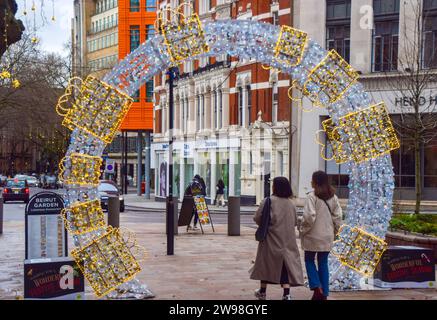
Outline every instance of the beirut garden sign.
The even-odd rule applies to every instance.
[[[63,124],[72,130],[71,144],[61,165],[60,178],[66,182],[66,213],[63,217],[68,228],[74,235],[76,248],[72,253],[97,296],[108,294],[122,284],[126,289],[141,293],[141,286],[134,276],[141,270],[133,251],[139,248],[133,239],[117,229],[105,226],[98,199],[97,187],[103,150],[113,139],[132,102],[131,96],[146,82],[156,74],[187,60],[228,54],[243,59],[254,59],[291,76],[293,80],[293,87],[299,89],[315,106],[327,108],[330,118],[322,124],[337,163],[345,163],[350,177],[350,194],[346,224],[342,227],[330,261],[331,287],[335,290],[358,289],[361,278],[372,274],[386,246],[384,239],[392,213],[394,182],[390,151],[400,147],[384,103],[374,104],[358,80],[358,73],[334,51],[328,52],[309,38],[305,32],[286,26],[279,27],[267,23],[245,20],[224,20],[201,23],[196,13],[183,16],[183,4],[175,10],[168,9],[160,13],[156,24],[157,34],[130,54],[101,80],[89,76],[84,80],[73,78],[57,106],[58,113],[64,117]],[[169,15],[170,19],[163,20],[164,15]]]

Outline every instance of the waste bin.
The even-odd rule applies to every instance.
[[[109,225],[115,228],[119,228],[120,224],[120,201],[118,196],[109,196],[108,199],[108,225]]]

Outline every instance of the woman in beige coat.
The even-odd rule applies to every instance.
[[[270,197],[271,201],[271,207],[270,214],[271,218],[266,238],[259,242],[255,264],[252,270],[250,278],[261,281],[260,289],[255,292],[255,296],[261,300],[265,300],[267,284],[281,284],[284,290],[283,300],[291,300],[290,290],[290,286],[303,286],[303,274],[299,251],[297,243],[295,230],[296,222],[296,209],[290,198],[292,195],[291,187],[287,178],[283,177],[278,177],[273,180],[273,195]],[[265,198],[261,204],[254,217],[254,221],[259,225],[261,224],[263,208],[266,201]]]
[[[300,227],[300,233],[302,244],[302,248],[305,252],[305,262],[310,289],[314,291],[312,300],[326,300],[329,294],[329,282],[328,255],[332,248],[335,237],[341,225],[342,219],[342,210],[334,189],[329,183],[328,175],[324,171],[313,172],[312,181],[312,185],[314,192],[309,193],[304,207],[303,220]],[[315,261],[317,255],[318,268],[316,268]]]

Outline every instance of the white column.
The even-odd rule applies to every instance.
[[[217,115],[216,112],[218,106],[216,103],[216,99],[215,99],[217,91],[211,91],[210,97],[211,115],[210,127],[214,132],[216,128]]]
[[[179,99],[175,99],[174,120],[174,129],[180,129],[180,101]]]
[[[187,132],[190,133],[194,133],[196,128],[196,110],[195,102],[196,104],[195,97],[196,96],[191,96],[190,95],[189,100],[188,111],[189,109],[188,116],[188,125]]]
[[[212,204],[216,196],[216,189],[217,179],[216,174],[217,158],[217,154],[215,150],[211,150],[210,154],[211,164],[211,179],[210,183],[211,197]]]
[[[204,128],[207,129],[212,129],[211,125],[211,121],[212,115],[211,117],[212,112],[211,107],[211,96],[212,96],[211,92],[207,92],[209,93],[205,93],[204,98],[204,104],[205,111],[204,109],[205,115],[205,120],[204,118],[205,124]]]

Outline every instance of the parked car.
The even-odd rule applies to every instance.
[[[29,201],[30,193],[29,187],[26,180],[20,180],[15,178],[13,179],[7,179],[6,185],[2,192],[3,202],[5,203],[8,201],[23,201],[26,203],[30,202]]]
[[[44,181],[43,188],[46,189],[57,189],[59,188],[58,181],[57,177],[54,175],[46,175],[43,180]]]
[[[107,210],[108,208],[108,200],[110,196],[118,196],[120,201],[120,212],[124,212],[125,208],[124,199],[119,189],[116,184],[112,181],[108,180],[101,180],[98,186],[98,190],[102,208],[103,210]]]
[[[26,179],[29,186],[30,187],[39,187],[39,182],[37,178],[32,176],[28,176],[27,179]]]
[[[7,180],[7,176],[0,175],[0,187],[2,187],[6,185]]]

